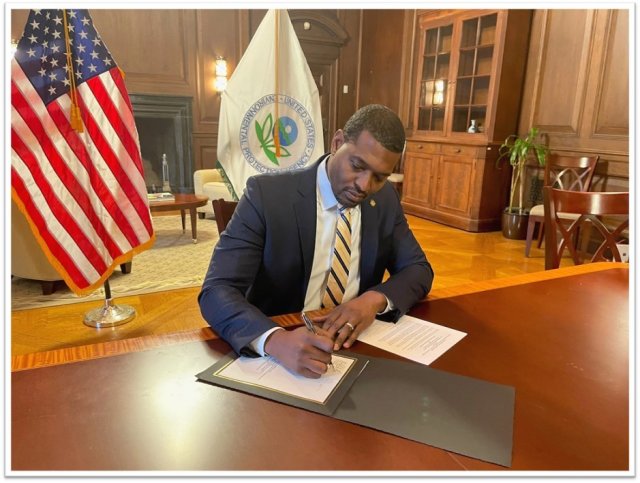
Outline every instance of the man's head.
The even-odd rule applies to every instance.
[[[368,196],[380,190],[388,177],[392,172],[402,153],[405,141],[404,127],[395,113],[385,106],[373,104],[364,107],[357,111],[346,123],[343,130],[338,130],[332,139],[331,154],[327,167],[329,179],[335,196],[342,205],[352,207],[360,203]]]

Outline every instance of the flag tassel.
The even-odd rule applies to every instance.
[[[76,132],[83,133],[84,129],[79,105],[77,97],[77,90],[71,52],[71,45],[69,37],[69,33],[67,16],[67,12],[63,8],[62,12],[63,16],[63,24],[65,36],[65,41],[67,64],[69,68],[70,88],[71,109],[70,116],[70,120],[71,126]]]
[[[71,127],[76,131],[80,133],[84,132],[83,124],[81,116],[80,107],[74,102],[71,107]],[[72,100],[74,97],[72,95]]]

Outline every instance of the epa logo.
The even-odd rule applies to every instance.
[[[258,100],[248,109],[243,118],[240,129],[240,147],[245,159],[256,171],[264,173],[296,169],[305,166],[313,153],[316,141],[316,131],[312,117],[303,105],[295,99],[286,95],[278,95],[276,104],[276,95],[272,94],[264,96]]]

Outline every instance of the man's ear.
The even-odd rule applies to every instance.
[[[345,140],[343,131],[341,129],[337,130],[332,139],[330,149],[331,154],[335,154],[336,151],[344,144]]]

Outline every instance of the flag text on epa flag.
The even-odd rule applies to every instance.
[[[107,279],[115,267],[152,245],[154,237],[146,194],[138,137],[131,106],[122,75],[109,51],[100,38],[87,10],[32,10],[11,65],[11,99],[12,197],[27,219],[35,236],[50,262],[73,291],[80,294],[94,290]]]

